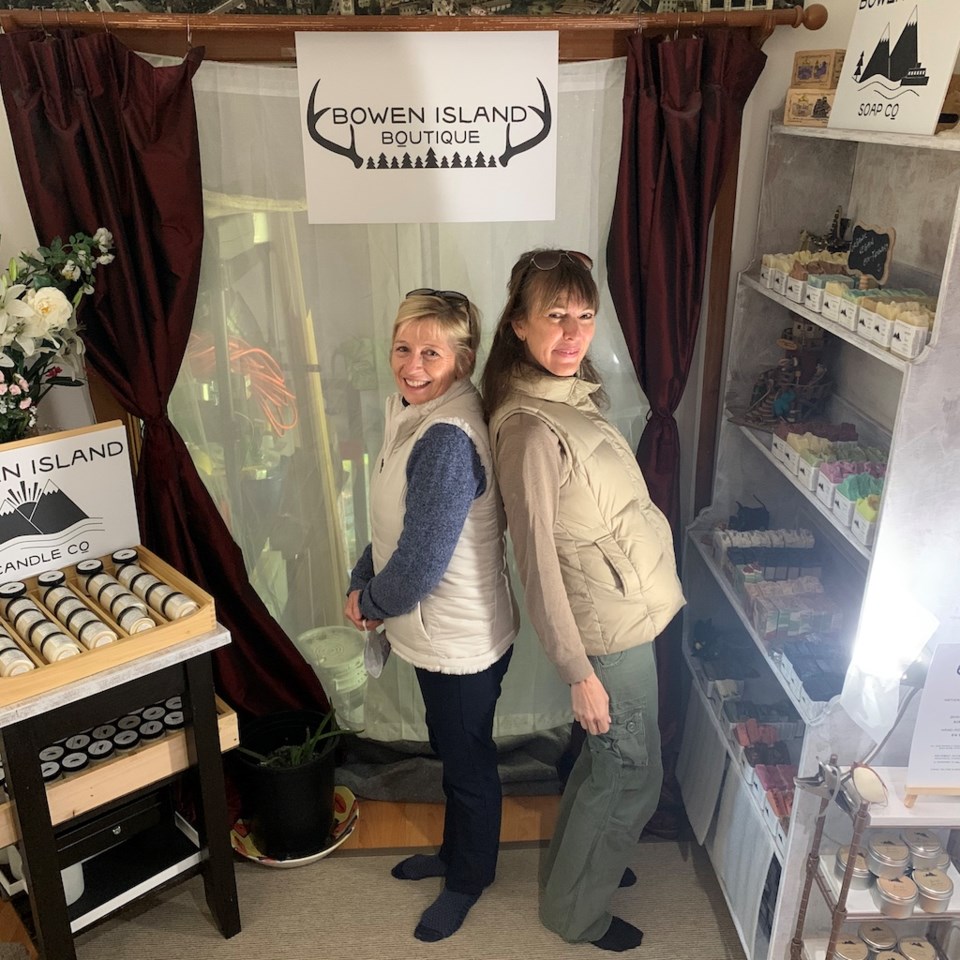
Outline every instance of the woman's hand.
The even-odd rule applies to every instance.
[[[610,729],[609,697],[600,680],[594,674],[584,680],[571,685],[571,698],[574,717],[589,734],[604,734]]]
[[[345,605],[344,612],[345,617],[359,630],[366,630],[363,619],[359,606],[359,602],[360,590],[354,590],[348,594],[347,601]]]

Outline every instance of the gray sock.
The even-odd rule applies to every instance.
[[[478,901],[479,895],[454,892],[444,888],[437,900],[424,912],[414,932],[414,936],[420,941],[435,942],[449,937],[459,929],[471,907]]]
[[[405,880],[419,880],[427,878],[446,876],[446,864],[436,855],[425,855],[417,854],[409,857],[394,866],[391,871],[393,877]]]

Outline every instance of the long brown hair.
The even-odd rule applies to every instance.
[[[485,415],[489,419],[503,403],[511,391],[511,380],[518,377],[539,375],[544,372],[540,366],[531,362],[513,327],[515,321],[544,311],[561,299],[575,298],[595,311],[599,303],[599,292],[589,268],[578,255],[559,250],[537,249],[522,254],[513,266],[507,289],[507,300],[499,318],[481,380],[481,390]],[[577,376],[588,382],[601,384],[601,379],[589,357],[584,357]],[[601,407],[606,405],[607,399],[602,387],[592,395],[595,403]],[[534,259],[548,262],[556,256],[556,266],[544,270],[534,264]]]

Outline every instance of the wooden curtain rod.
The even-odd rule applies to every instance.
[[[596,59],[625,55],[625,36],[640,30],[654,32],[689,31],[704,27],[726,26],[749,29],[759,45],[780,25],[819,30],[827,20],[827,11],[820,3],[786,10],[656,14],[632,16],[518,16],[496,17],[214,15],[103,13],[11,9],[0,11],[0,25],[4,32],[69,27],[82,33],[108,31],[120,35],[126,45],[143,52],[182,55],[189,46],[205,46],[207,59],[256,62],[294,60],[294,33],[304,31],[486,31],[559,30],[561,61]]]

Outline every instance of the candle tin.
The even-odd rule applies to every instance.
[[[863,922],[858,929],[858,935],[875,955],[885,951],[892,951],[896,949],[898,941],[895,931],[887,924],[880,922]]]
[[[844,935],[839,938],[836,944],[835,957],[839,960],[867,960],[868,956],[868,949],[866,944],[858,938],[848,935]]]
[[[943,871],[936,868],[913,870],[912,877],[918,891],[918,903],[921,909],[928,913],[941,913],[947,911],[953,892],[953,880]]]
[[[874,954],[874,960],[904,960],[903,956],[898,950],[885,950],[878,953]]]
[[[133,749],[140,745],[141,739],[138,730],[134,729],[122,729],[111,739],[117,751],[124,752]]]
[[[875,900],[880,911],[886,916],[898,919],[906,919],[910,917],[919,897],[917,886],[911,878],[902,875],[895,877],[882,877],[878,879],[873,890]]]
[[[909,867],[910,855],[907,845],[897,837],[888,833],[881,833],[870,837],[867,844],[866,855],[867,866],[873,874],[880,878],[892,879],[903,875]]]
[[[904,830],[901,834],[901,838],[908,848],[913,868],[930,868],[937,867],[939,858],[943,848],[939,837],[927,830],[918,829],[914,830]]]
[[[869,889],[873,884],[873,876],[868,868],[863,852],[857,852],[850,882],[850,889],[864,890]],[[850,846],[846,845],[838,849],[835,864],[836,875],[841,882],[847,867]]]
[[[924,936],[911,936],[901,938],[899,942],[899,951],[906,960],[937,960],[937,952],[933,945]]]

